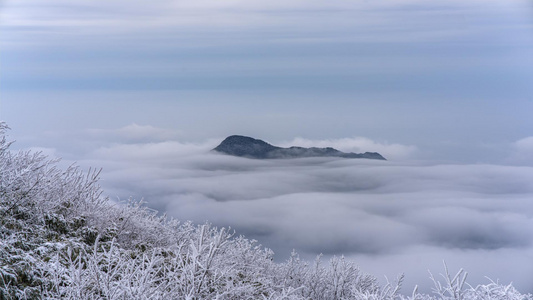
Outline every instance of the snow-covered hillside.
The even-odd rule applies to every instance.
[[[295,252],[286,263],[274,263],[272,251],[225,228],[216,228],[208,224],[197,224],[170,219],[144,207],[139,202],[113,203],[103,196],[98,183],[99,171],[91,170],[84,172],[75,167],[60,169],[57,162],[39,153],[10,151],[6,135],[7,125],[0,122],[0,299],[533,299],[531,295],[521,294],[511,286],[494,283],[472,287],[465,283],[466,274],[463,270],[451,277],[446,269],[443,277],[435,276],[435,294],[423,295],[416,292],[402,291],[407,296],[400,294],[401,277],[390,284],[381,287],[374,276],[362,272],[355,263],[337,256],[324,264],[318,257],[314,262],[301,261]]]

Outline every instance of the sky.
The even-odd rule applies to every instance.
[[[513,283],[522,291],[533,292],[529,278],[533,277],[533,257],[533,117],[533,3],[521,0],[447,1],[396,0],[392,1],[337,0],[333,1],[177,0],[138,1],[112,0],[5,0],[0,2],[0,120],[8,122],[14,149],[33,149],[84,167],[102,168],[102,185],[111,199],[143,198],[149,206],[178,218],[229,226],[275,250],[280,261],[287,257],[293,248],[311,260],[316,254],[348,256],[376,276],[406,273],[406,289],[429,282],[427,268],[438,274],[445,259],[452,268],[467,268],[472,283],[485,282],[485,276]],[[389,161],[318,159],[259,161],[226,157],[208,152],[225,137],[233,134],[249,135],[282,146],[331,146],[344,151],[381,153]]]

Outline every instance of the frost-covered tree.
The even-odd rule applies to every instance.
[[[484,299],[533,299],[530,295],[522,295],[510,285],[505,286],[494,282],[476,287],[466,285],[466,273],[462,271],[452,278],[447,269],[443,284],[432,276],[435,286],[435,295],[423,295],[415,292],[409,297],[399,294],[402,276],[395,282],[380,287],[375,277],[364,273],[353,263],[341,257],[333,257],[328,264],[323,264],[320,255],[314,263],[301,260],[295,251],[286,263],[274,263],[272,251],[225,228],[217,228],[207,224],[195,225],[189,222],[180,222],[157,213],[132,200],[116,204],[106,198],[98,184],[99,170],[84,172],[74,165],[63,170],[57,166],[57,161],[37,152],[23,151],[14,152],[9,150],[10,143],[6,138],[7,125],[0,122],[0,299],[253,299]]]

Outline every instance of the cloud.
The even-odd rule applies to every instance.
[[[379,277],[383,274],[392,277],[403,271],[407,276],[404,292],[408,293],[417,283],[423,291],[430,292],[427,268],[437,273],[442,270],[442,259],[455,268],[465,267],[470,273],[471,285],[486,282],[483,276],[514,283],[522,292],[533,292],[528,280],[533,276],[533,267],[525,263],[533,253],[533,210],[530,204],[533,194],[533,168],[520,166],[484,165],[451,165],[358,159],[318,158],[279,160],[257,160],[232,157],[209,152],[221,140],[210,140],[196,144],[174,141],[125,144],[112,143],[96,149],[80,162],[83,166],[103,167],[101,184],[111,197],[144,199],[150,207],[182,220],[209,221],[218,226],[228,226],[274,250],[277,260],[284,260],[294,248],[307,260],[320,253],[330,256],[343,254],[357,261],[365,270]],[[331,145],[346,151],[374,145],[406,159],[412,150],[409,146],[380,144],[364,138],[331,140]],[[304,145],[326,146],[327,141],[311,141],[295,138]]]
[[[519,140],[512,144],[512,150],[511,154],[508,159],[508,162],[515,164],[519,164],[533,166],[533,136],[527,137]]]

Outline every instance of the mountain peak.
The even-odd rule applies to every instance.
[[[261,140],[245,136],[236,135],[232,135],[223,140],[220,145],[213,149],[215,151],[235,156],[264,159],[268,157],[268,153],[275,150],[280,148],[271,145]]]
[[[377,152],[353,153],[346,153],[330,147],[322,148],[311,147],[311,148],[298,147],[294,146],[289,148],[285,148],[274,146],[262,140],[250,137],[237,135],[232,135],[223,140],[220,145],[213,149],[215,151],[234,156],[261,159],[301,158],[306,157],[332,157],[355,158],[361,158],[387,160]]]

